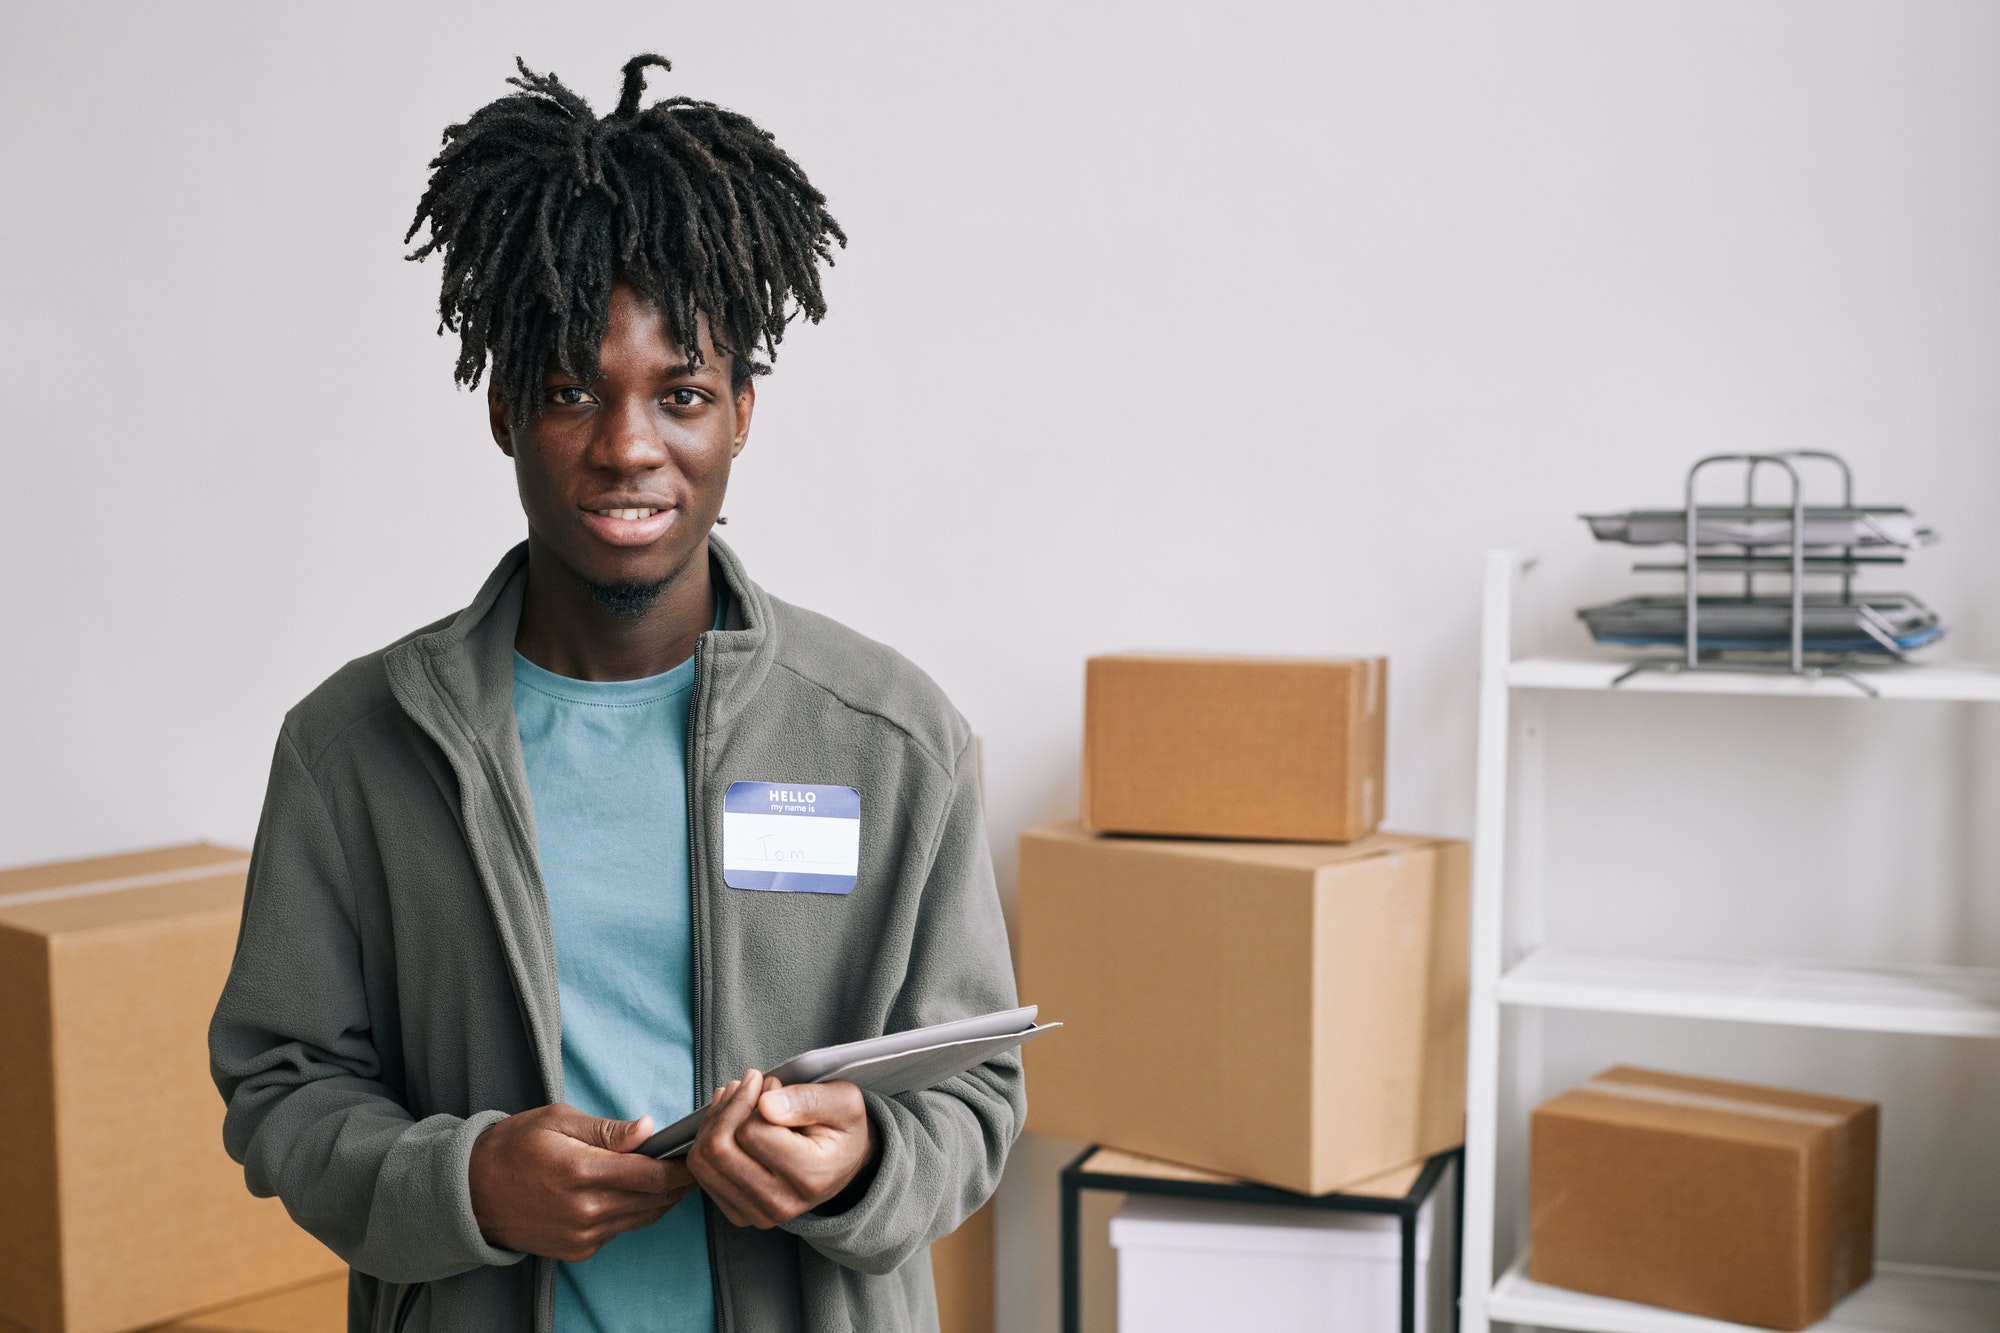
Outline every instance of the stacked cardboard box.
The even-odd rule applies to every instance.
[[[1092,659],[1086,679],[1084,823],[1032,828],[1020,840],[1018,911],[1021,993],[1067,1025],[1059,1036],[1027,1047],[1030,1130],[1100,1143],[1303,1192],[1325,1193],[1456,1146],[1463,1134],[1469,859],[1464,842],[1375,831],[1381,815],[1386,668],[1382,661],[1312,662],[1119,657]]]
[[[1382,659],[1313,661],[1120,655],[1093,658],[1087,663],[1081,823],[1095,833],[1348,843],[1376,830],[1382,817],[1386,728],[1386,661]]]
[[[208,1075],[206,1028],[234,952],[247,859],[238,849],[199,844],[0,872],[0,1143],[0,1318],[35,1333],[122,1333],[344,1270],[337,1257],[290,1222],[278,1200],[252,1198],[221,1143],[222,1104]]]

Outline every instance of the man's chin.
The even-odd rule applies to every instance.
[[[692,552],[669,548],[610,550],[599,544],[571,542],[559,545],[531,532],[531,540],[553,571],[558,566],[567,577],[557,579],[586,594],[595,607],[620,618],[643,615],[685,573],[703,548],[698,545]]]
[[[628,619],[642,616],[666,590],[673,578],[669,576],[656,581],[622,580],[607,582],[586,581],[585,585],[593,603],[600,609],[615,617]]]

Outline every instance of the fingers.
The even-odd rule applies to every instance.
[[[671,1190],[684,1174],[685,1169],[636,1153],[655,1130],[651,1115],[628,1121],[592,1117],[571,1106],[551,1106],[547,1127],[583,1145],[587,1151],[575,1152],[565,1162],[570,1185],[579,1189],[627,1191],[652,1196]]]
[[[643,1116],[634,1121],[614,1120],[591,1116],[575,1107],[564,1104],[555,1104],[545,1109],[544,1126],[590,1146],[609,1152],[624,1153],[636,1150],[655,1131],[652,1116]]]
[[[743,1127],[736,1139],[745,1154],[762,1166],[789,1191],[793,1216],[835,1196],[861,1171],[872,1153],[872,1136],[864,1107],[853,1125],[813,1123],[797,1129],[755,1120]]]
[[[590,1257],[616,1236],[657,1223],[692,1191],[692,1183],[665,1196],[650,1195],[641,1200],[633,1196],[599,1195],[573,1201],[570,1233],[552,1249],[549,1256],[568,1262],[579,1262]]]
[[[768,1228],[795,1217],[838,1193],[866,1162],[873,1147],[865,1099],[852,1083],[788,1086],[752,1071],[718,1092],[689,1162],[694,1175],[707,1195],[733,1224]]]
[[[718,1147],[726,1154],[733,1151],[733,1141],[738,1131],[754,1114],[758,1097],[765,1081],[759,1071],[752,1069],[741,1079],[733,1081],[722,1090],[697,1135],[697,1150],[706,1142],[710,1148],[709,1159],[715,1162]]]
[[[638,1227],[649,1225],[674,1207],[695,1188],[691,1177],[686,1182],[664,1191],[648,1193],[603,1192],[594,1196],[599,1203],[593,1219],[604,1233],[604,1238]]]
[[[703,1191],[734,1225],[768,1229],[804,1210],[794,1206],[794,1193],[759,1163],[745,1153],[739,1139],[746,1125],[752,1123],[757,1101],[767,1081],[753,1069],[744,1078],[729,1085],[712,1105],[689,1157],[689,1167]]]
[[[507,1248],[572,1261],[589,1256],[612,1236],[653,1222],[693,1188],[693,1177],[683,1163],[657,1161],[634,1152],[654,1130],[650,1116],[628,1121],[593,1117],[572,1106],[557,1104],[519,1113],[492,1125],[475,1140],[467,1170],[474,1215],[484,1237]]]
[[[640,1155],[635,1151],[654,1131],[650,1115],[631,1122],[591,1117],[570,1106],[549,1107],[551,1113],[546,1127],[579,1145],[560,1155],[559,1186],[570,1194],[637,1196],[631,1199],[605,1197],[594,1201],[592,1217],[598,1212],[620,1217],[636,1208],[659,1206],[661,1197],[690,1182],[684,1166]]]
[[[758,1108],[764,1120],[773,1125],[797,1128],[812,1125],[827,1125],[854,1131],[866,1120],[866,1106],[860,1089],[852,1082],[830,1082],[786,1087],[767,1087],[759,1099]]]
[[[617,1191],[651,1196],[667,1192],[684,1183],[686,1169],[681,1163],[658,1160],[634,1153],[590,1153],[579,1155],[571,1165],[573,1183],[580,1188]]]
[[[789,1128],[752,1121],[737,1134],[736,1142],[741,1151],[783,1185],[788,1193],[810,1206],[820,1201],[826,1174],[824,1163],[830,1155],[826,1146],[806,1134]]]
[[[633,1153],[654,1135],[655,1127],[653,1119],[649,1114],[631,1122],[600,1121],[605,1140],[598,1145],[613,1153]]]

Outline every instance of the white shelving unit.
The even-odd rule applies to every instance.
[[[1496,1325],[1611,1333],[1754,1333],[1741,1326],[1543,1286],[1528,1279],[1525,1251],[1496,1273],[1495,1250],[1504,1068],[1511,1072],[1517,1112],[1524,1112],[1541,1080],[1540,1012],[1560,1009],[1922,1035],[2000,1038],[2000,968],[1836,965],[1778,958],[1710,957],[1655,958],[1581,952],[1546,945],[1542,901],[1542,704],[1551,691],[1667,692],[1864,699],[1871,697],[1845,679],[1715,671],[1641,673],[1622,680],[1631,660],[1515,656],[1516,595],[1534,562],[1515,551],[1499,551],[1487,558],[1481,659],[1461,1331],[1487,1333]],[[2000,1333],[2000,1275],[1879,1263],[1876,1278],[1814,1329],[1814,1333]],[[1879,699],[2000,702],[2000,671],[1962,666],[1883,665],[1860,670]],[[1503,1042],[1502,1009],[1516,1012],[1515,1033]]]

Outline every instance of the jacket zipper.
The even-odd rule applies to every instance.
[[[413,1311],[416,1299],[422,1288],[423,1283],[412,1283],[402,1291],[398,1298],[397,1306],[391,1333],[401,1333]]]
[[[504,788],[488,754],[470,728],[454,711],[449,710],[493,798],[509,841],[538,891],[536,918],[546,957],[555,958],[555,939],[545,891],[540,883],[538,849],[530,831],[523,828],[511,807],[498,797]],[[554,1298],[554,1261],[532,1257],[536,1329],[541,1333],[553,1328]],[[540,1043],[533,1040],[534,1025],[528,1021],[528,999],[514,977],[517,1009],[531,1038],[546,1103],[556,1102],[560,1064],[552,1072],[543,1056]],[[391,1333],[402,1333],[404,1323],[413,1307],[415,1287],[399,1300],[399,1310]],[[481,859],[472,845],[470,830],[472,822],[461,809],[460,824],[476,867]],[[433,735],[458,778],[462,793],[468,789],[464,776],[449,750]],[[426,675],[436,696],[448,697],[426,663]]]
[[[525,866],[529,868],[535,889],[536,915],[547,959],[555,960],[556,955],[552,917],[539,869],[539,848],[530,831],[522,828],[510,809],[503,812]],[[554,1327],[555,1293],[555,1269],[553,1260],[538,1256],[530,1259],[535,1306],[535,1327],[539,1333],[549,1333]],[[557,1102],[557,1084],[563,1074],[560,1062],[551,1071],[537,1047],[537,1062],[541,1067],[545,1102]],[[525,1005],[525,996],[516,997]]]
[[[708,982],[707,950],[706,847],[701,835],[705,805],[699,743],[707,710],[707,652],[710,634],[705,633],[697,639],[691,709],[687,731],[685,762],[686,817],[689,854],[691,995],[696,1107],[703,1105],[712,1071],[709,1067],[711,1056],[707,1025],[706,989]],[[718,1328],[725,1333],[733,1327],[718,1260],[722,1239],[714,1210],[701,1200],[710,1261],[711,1288]]]
[[[693,1063],[697,1081],[694,1093],[697,1107],[704,1101],[702,1081],[707,1077],[708,1044],[705,1027],[706,1011],[704,992],[707,971],[705,955],[705,913],[700,832],[701,788],[699,768],[698,743],[705,703],[707,633],[697,638],[691,710],[686,735],[684,762],[686,774],[686,830],[690,861],[690,939],[692,1024],[694,1044]]]

